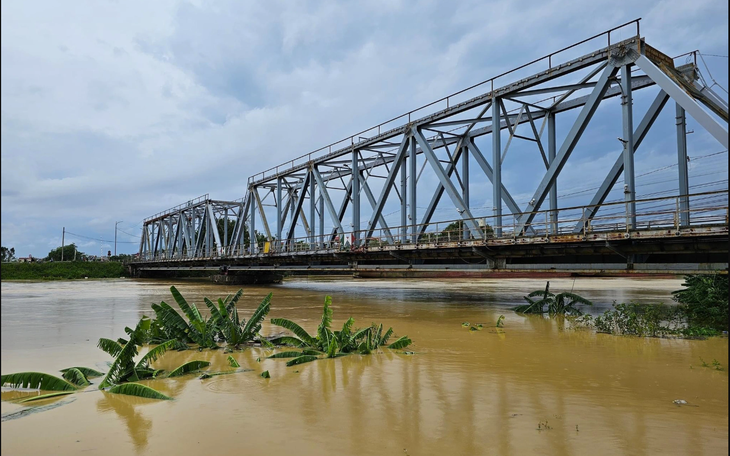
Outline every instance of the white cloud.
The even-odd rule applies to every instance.
[[[640,16],[648,42],[672,55],[699,47],[707,52],[727,55],[727,4],[705,0],[688,4],[672,0],[641,3],[621,1],[571,2],[335,2],[316,3],[286,2],[94,2],[2,2],[2,102],[2,244],[43,256],[52,245],[60,245],[60,227],[94,238],[112,239],[114,220],[124,219],[123,230],[137,234],[141,218],[204,193],[223,199],[241,198],[249,175],[278,164],[616,24]],[[523,163],[511,157],[506,161],[505,178],[516,198],[529,199],[536,182],[524,178]],[[566,170],[566,179],[600,169],[601,160],[576,158]],[[490,186],[474,177],[471,184],[481,190],[478,203],[489,202]],[[726,59],[712,67],[713,75],[727,86]],[[614,134],[602,154],[616,147]],[[697,147],[712,147],[699,134]],[[124,244],[130,252],[136,244]]]

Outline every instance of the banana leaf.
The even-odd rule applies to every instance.
[[[337,353],[338,348],[339,346],[336,338],[332,337],[329,342],[329,344],[327,352],[327,357],[329,358],[333,358]]]
[[[254,335],[260,331],[263,321],[270,310],[270,303],[273,293],[269,293],[260,304],[246,324],[243,329],[244,338],[247,340],[253,339]]]
[[[147,354],[140,359],[136,366],[138,368],[148,367],[150,362],[154,362],[160,357],[167,351],[172,349],[175,345],[175,340],[169,340],[154,348],[149,350]]]
[[[186,300],[176,288],[175,286],[171,286],[170,289],[172,295],[176,302],[186,315],[190,321],[203,321],[202,317],[196,306],[188,304]]]
[[[2,375],[0,378],[0,386],[9,386],[13,388],[27,388],[44,390],[49,391],[73,391],[78,390],[76,386],[63,379],[45,373],[31,372],[22,372],[20,373]]]
[[[237,303],[242,296],[244,290],[240,289],[239,289],[233,297],[227,297],[225,302],[226,304],[227,312],[230,314],[233,309],[235,309]]]
[[[124,384],[115,386],[108,391],[109,393],[127,395],[145,398],[165,400],[171,400],[172,398],[163,394],[158,391],[144,385],[136,383],[126,383]]]
[[[269,348],[275,348],[275,344],[272,343],[259,333],[257,333],[257,339],[254,340],[259,343],[263,346]]]
[[[306,345],[303,341],[294,337],[288,336],[279,336],[281,337],[276,337],[269,340],[271,344],[279,346],[283,345],[285,346],[300,347]],[[272,321],[273,323],[273,318]]]
[[[381,345],[386,345],[389,339],[393,333],[393,329],[394,328],[390,327],[383,336],[380,341]]]
[[[52,393],[35,396],[27,397],[17,401],[17,403],[24,403],[36,401],[53,398],[71,394],[74,392],[72,391],[61,391]]]
[[[261,377],[266,378],[270,378],[270,375],[268,370],[266,371],[265,371],[261,373]]]
[[[82,387],[87,386],[90,384],[88,380],[84,374],[78,369],[74,368],[71,368],[62,373],[63,378],[70,382],[78,387]]]
[[[107,353],[111,356],[116,358],[122,350],[123,346],[117,341],[112,340],[104,338],[100,338],[97,347],[101,349]]]
[[[92,378],[102,376],[105,374],[103,373],[90,368],[84,367],[69,367],[71,368],[62,369],[60,372],[64,373],[69,370],[72,369],[77,369],[83,373],[87,378]]]
[[[150,319],[144,316],[137,325],[130,338],[129,343],[124,346],[118,356],[116,357],[103,381],[99,385],[100,389],[106,388],[123,380],[129,371],[131,366],[132,373],[134,376],[134,358],[137,354],[141,336],[150,329]]]
[[[301,354],[304,355],[313,355],[315,356],[322,355],[325,353],[323,352],[318,350],[310,349],[304,349],[306,350],[302,350]]]
[[[291,358],[295,358],[303,355],[303,352],[291,351],[284,351],[286,352],[281,352],[267,357],[267,359],[272,359]]]
[[[315,338],[311,337],[306,331],[297,324],[290,320],[282,318],[275,318],[271,320],[271,324],[285,328],[294,333],[301,341],[308,345],[313,347],[317,346],[317,342]],[[271,343],[275,343],[272,339]]]
[[[332,300],[330,296],[326,296],[325,299],[322,318],[317,330],[317,339],[322,343],[324,347],[328,347],[329,343],[329,339],[327,330],[331,328],[332,319],[333,315],[333,311],[331,308],[331,304]]]
[[[204,361],[196,361],[198,360],[188,362],[178,367],[169,373],[167,377],[174,377],[184,375],[201,369],[210,365],[210,362]]]
[[[233,358],[233,357],[229,355],[227,359],[231,367],[237,368],[241,367],[237,360]]]
[[[387,346],[388,348],[393,349],[399,349],[404,348],[411,344],[413,342],[406,336],[402,336],[402,337],[398,339],[394,342]]]
[[[316,356],[310,355],[302,355],[287,362],[285,366],[292,366],[301,364],[314,361],[320,359]]]
[[[160,323],[169,336],[183,342],[192,341],[188,335],[190,328],[183,318],[178,314],[176,310],[163,301],[159,304],[152,304],[152,308],[156,314],[158,323]]]

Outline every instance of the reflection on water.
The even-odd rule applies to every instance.
[[[139,452],[147,446],[149,433],[152,427],[152,421],[144,417],[140,410],[144,404],[151,402],[151,400],[103,392],[98,392],[101,396],[96,403],[97,412],[104,413],[114,412],[123,422],[126,429],[134,444],[135,449]]]
[[[276,454],[494,454],[501,455],[546,454],[576,455],[589,454],[727,454],[728,445],[728,372],[702,368],[699,358],[720,361],[727,369],[728,339],[697,341],[616,337],[571,329],[565,320],[516,315],[510,310],[526,292],[545,286],[543,280],[299,280],[272,287],[247,287],[239,309],[246,318],[269,291],[275,292],[270,317],[288,317],[313,333],[319,323],[324,294],[332,295],[336,329],[351,315],[360,327],[379,321],[414,340],[412,355],[386,349],[369,356],[354,355],[286,368],[286,360],[265,359],[275,351],[255,347],[230,354],[249,371],[201,379],[198,374],[143,382],[176,400],[156,401],[112,395],[89,388],[70,406],[3,423],[2,454],[78,454],[83,443],[109,454],[271,453]],[[170,301],[168,284],[151,281],[116,281],[2,284],[2,373],[36,369],[49,372],[73,365],[98,365],[109,358],[94,346],[99,337],[118,337],[143,314],[149,314],[150,302]],[[551,282],[551,289],[573,289],[605,308],[615,299],[669,303],[671,291],[679,288],[682,280],[562,279]],[[167,352],[154,366],[169,370],[191,360],[210,360],[212,371],[230,371],[224,351]],[[176,285],[187,298],[203,307],[202,296],[217,297],[237,290],[231,287],[185,282]],[[29,308],[53,316],[34,325],[23,315]],[[471,331],[460,324],[465,321],[484,324],[482,331]],[[503,329],[494,328],[500,314],[506,316]],[[266,323],[262,334],[281,330]],[[677,407],[672,400],[685,399],[689,405]],[[266,369],[272,376],[267,380],[258,375]],[[3,403],[3,413],[17,405]],[[43,428],[43,438],[34,437]]]

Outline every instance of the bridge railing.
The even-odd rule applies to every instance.
[[[496,227],[492,216],[434,222],[424,225],[396,226],[376,229],[370,237],[363,239],[365,231],[351,231],[333,235],[297,237],[283,242],[277,240],[257,242],[252,253],[250,244],[215,248],[210,256],[184,259],[197,260],[247,257],[263,257],[273,255],[300,255],[329,254],[344,251],[355,251],[359,252],[472,245],[477,246],[493,243],[535,243],[589,240],[593,237],[605,236],[619,238],[631,235],[655,235],[662,230],[661,235],[678,235],[710,227],[728,227],[728,191],[724,190],[682,196],[656,197],[632,201],[636,205],[635,224],[629,209],[632,205],[624,201],[610,202],[595,206],[579,206],[534,212],[533,221],[520,231],[517,219],[524,214],[512,214],[512,218],[503,215],[504,224]],[[167,256],[163,249],[157,254],[142,261],[181,261]]]
[[[496,82],[528,68],[535,72],[548,71],[553,68],[555,57],[566,53],[588,43],[595,43],[595,47],[605,44],[607,48],[612,48],[612,33],[621,32],[622,36],[625,29],[629,29],[632,35],[628,37],[624,36],[620,38],[628,38],[632,36],[636,38],[637,47],[640,46],[640,24],[641,18],[637,18],[592,36],[568,46],[482,81],[438,99],[347,137],[297,157],[291,160],[253,175],[248,180],[249,184],[268,178],[276,176],[328,154],[344,151],[362,141],[371,139],[402,125],[406,124],[438,111],[447,110],[467,97],[478,92],[494,92]]]
[[[658,197],[632,201],[636,206],[635,223],[629,209],[631,205],[627,202],[611,202],[595,206],[583,206],[533,212],[533,222],[520,232],[517,220],[522,214],[513,214],[510,221],[496,227],[492,216],[434,222],[427,225],[410,225],[375,229],[371,238],[361,239],[365,231],[353,231],[332,235],[299,237],[283,242],[275,241],[258,243],[253,255],[296,254],[310,254],[327,251],[387,249],[394,248],[428,246],[438,246],[467,243],[482,244],[486,241],[542,242],[550,238],[570,236],[577,240],[583,240],[597,234],[613,233],[620,235],[631,232],[646,232],[654,230],[667,230],[680,235],[683,228],[693,228],[728,225],[728,191],[720,191],[695,194],[684,197]],[[234,256],[252,256],[249,245],[238,245],[234,250]],[[468,225],[471,220],[479,229],[469,230]],[[590,219],[589,215],[599,209],[599,213]],[[683,199],[689,203],[689,208],[683,205]],[[499,232],[501,227],[501,236],[494,234]]]

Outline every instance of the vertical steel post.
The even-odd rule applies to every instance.
[[[256,203],[257,205],[256,199],[253,195],[253,192],[256,191],[255,187],[250,187],[249,192],[250,205],[249,224],[249,230],[250,252],[252,255],[256,253],[257,241],[256,236],[255,225]]]
[[[325,200],[323,194],[323,189],[321,186],[319,189],[319,206],[318,210],[319,212],[318,241],[318,245],[323,248],[324,246],[324,222],[325,218],[324,214],[325,208],[325,204],[324,206]]]
[[[312,164],[312,169],[310,172],[310,186],[309,190],[310,206],[310,240],[309,238],[310,249],[314,247],[315,241],[315,227],[316,221],[315,222],[316,211],[316,202],[315,193],[316,187],[313,170],[316,165]]]
[[[689,210],[689,186],[688,177],[687,154],[686,125],[686,121],[685,110],[676,102],[676,132],[678,157],[679,191],[679,203],[680,227],[688,227],[690,223]]]
[[[550,187],[549,194],[550,220],[550,230],[553,235],[558,235],[557,224],[557,220],[558,216],[557,211],[557,180],[556,178]],[[556,156],[556,137],[555,112],[549,112],[547,122],[548,120],[548,163],[552,164]]]
[[[62,232],[62,237],[61,256],[61,261],[65,260],[64,259],[64,254],[63,254],[65,242],[65,227],[63,227]]]
[[[352,175],[351,179],[352,185],[351,190],[352,212],[352,222],[354,234],[355,247],[359,246],[359,241],[360,235],[359,231],[361,227],[360,223],[360,176],[358,155],[358,151],[353,148],[352,153],[352,163],[351,167],[352,171]]]
[[[282,245],[281,239],[283,227],[282,218],[283,215],[282,210],[282,177],[277,178],[276,197],[276,208],[277,230],[277,234],[276,239],[280,249]]]
[[[495,224],[494,231],[497,238],[501,237],[502,233],[502,191],[501,168],[501,131],[500,104],[498,98],[493,98],[492,103],[492,138],[493,186],[493,209]]]
[[[226,251],[229,243],[228,228],[228,209],[226,206],[224,214],[224,238],[222,241],[224,252]]]
[[[411,242],[415,244],[417,241],[416,227],[417,221],[417,207],[416,202],[417,196],[416,192],[417,176],[416,143],[416,139],[411,137],[409,159],[409,176],[410,182],[408,196],[409,196],[410,210],[409,216],[411,220],[409,224],[411,228]]]
[[[622,141],[623,145],[624,173],[624,189],[627,213],[627,229],[636,227],[635,182],[634,159],[634,150],[635,146],[633,134],[634,133],[633,120],[631,77],[631,73],[629,65],[623,65],[621,69],[622,102],[623,124],[623,137]]]
[[[406,243],[407,231],[407,162],[408,158],[406,153],[403,159],[400,169],[401,183],[400,182],[401,192],[401,214],[400,212],[401,220],[400,224],[401,226],[401,243]]]
[[[470,210],[470,198],[469,187],[470,183],[469,178],[469,151],[468,147],[463,146],[461,149],[461,155],[460,159],[462,162],[462,196],[467,210]],[[470,233],[468,227],[464,226],[463,233],[463,239],[466,240],[470,238]]]

